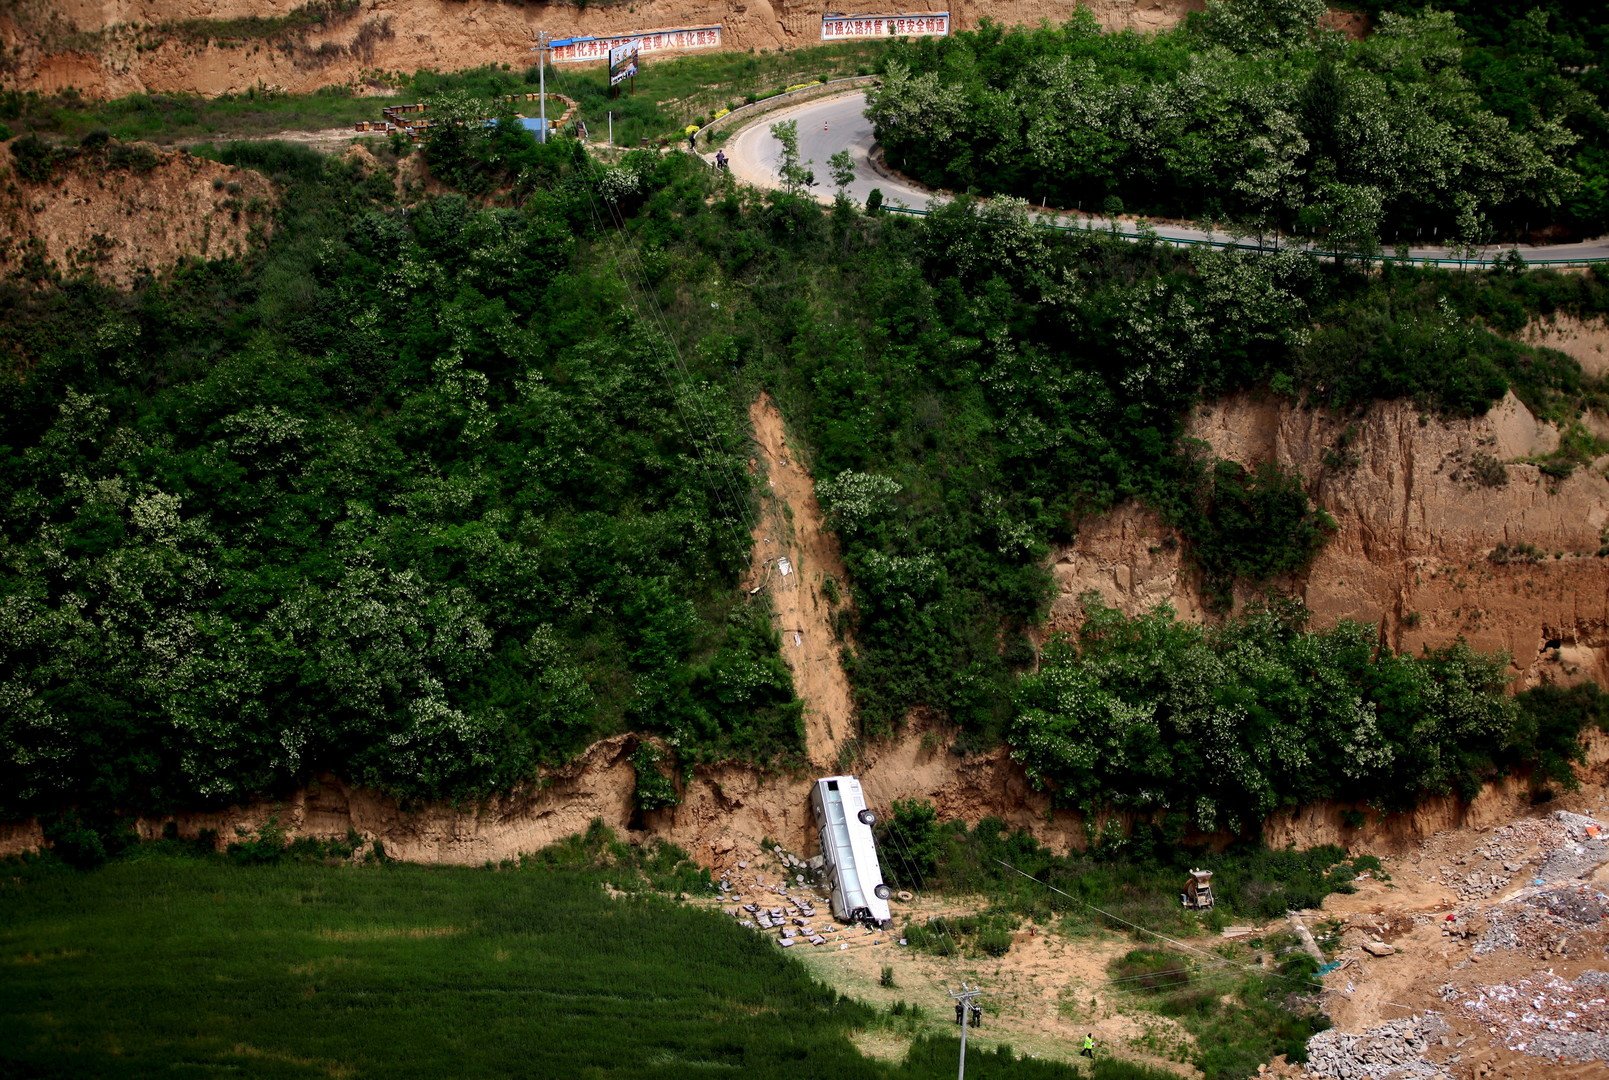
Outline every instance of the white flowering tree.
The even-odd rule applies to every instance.
[[[1200,32],[1205,39],[1237,52],[1288,49],[1303,44],[1317,32],[1319,20],[1327,10],[1324,0],[1209,0],[1199,22]]]

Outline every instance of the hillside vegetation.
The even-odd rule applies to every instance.
[[[1295,476],[1272,466],[1248,471],[1180,438],[1183,414],[1203,397],[1255,386],[1347,405],[1405,395],[1429,412],[1480,413],[1512,387],[1541,415],[1570,422],[1604,390],[1568,359],[1499,336],[1539,311],[1590,314],[1609,307],[1602,275],[1389,273],[1370,278],[1302,256],[1193,252],[1038,230],[1019,204],[960,201],[919,222],[740,190],[687,156],[634,153],[606,166],[566,139],[540,148],[506,122],[491,128],[439,128],[423,151],[436,182],[462,190],[399,205],[391,155],[371,169],[275,144],[229,145],[210,154],[272,176],[281,194],[272,238],[261,252],[139,280],[129,292],[45,273],[0,284],[0,556],[0,815],[164,811],[285,790],[326,769],[407,799],[466,799],[509,788],[602,735],[630,729],[664,736],[669,774],[703,761],[797,761],[801,719],[764,597],[740,588],[754,514],[745,411],[760,389],[770,389],[807,452],[828,518],[842,539],[856,604],[836,616],[857,643],[848,660],[864,734],[886,735],[921,708],[956,724],[971,748],[1009,740],[1051,787],[1070,783],[1033,740],[1083,724],[1051,684],[1082,662],[1052,649],[1040,674],[1031,638],[1052,590],[1044,556],[1086,516],[1140,498],[1179,529],[1213,596],[1301,570],[1331,530]],[[1464,676],[1417,660],[1402,669],[1462,687],[1446,725],[1380,732],[1454,763],[1416,778],[1433,791],[1533,757],[1484,662],[1467,657]],[[1302,770],[1282,766],[1222,814],[1198,811],[1141,769],[1114,772],[1100,795],[1245,827],[1266,804],[1310,795]],[[1376,668],[1321,649],[1288,670],[1375,702]],[[1373,797],[1399,772],[1325,775],[1337,797]],[[1546,465],[1561,475],[1603,448],[1582,428]],[[1267,704],[1250,670],[1240,701],[1202,703],[1213,717]],[[1172,686],[1212,648],[1180,647]]]
[[[1432,9],[1402,15],[1388,2],[1370,34],[1357,42],[1318,27],[1323,0],[1214,0],[1185,26],[1160,35],[1106,34],[1086,11],[1063,27],[1010,30],[987,24],[974,33],[896,43],[884,57],[885,83],[871,98],[870,114],[889,162],[938,187],[1021,196],[1087,210],[1206,218],[1264,232],[1276,229],[1323,237],[1334,249],[1372,252],[1380,243],[1437,238],[1470,248],[1555,223],[1587,236],[1609,230],[1609,85],[1592,57],[1600,32],[1544,7],[1503,20],[1485,12],[1477,38],[1462,29],[1472,20]]]
[[[1252,610],[1216,629],[1176,622],[1166,609],[1130,620],[1090,599],[1077,642],[1054,638],[1036,672],[1022,679],[1010,742],[1032,781],[1053,788],[1061,802],[1091,811],[1114,806],[1147,814],[1167,812],[1192,828],[1252,833],[1277,808],[1327,799],[1361,800],[1383,808],[1406,808],[1428,793],[1473,797],[1483,780],[1507,762],[1538,762],[1550,778],[1570,784],[1569,762],[1582,756],[1573,746],[1583,721],[1563,709],[1533,712],[1501,694],[1507,680],[1501,661],[1475,654],[1462,641],[1416,658],[1379,650],[1374,628],[1347,622],[1323,632],[1309,632],[1300,606],[1284,602]]]

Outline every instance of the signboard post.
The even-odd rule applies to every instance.
[[[633,39],[614,46],[608,52],[609,85],[613,88],[626,79],[634,79],[638,71],[638,61],[641,45],[640,40]]]

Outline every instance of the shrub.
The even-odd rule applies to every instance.
[[[895,799],[892,805],[890,817],[876,826],[880,847],[885,852],[884,860],[889,883],[909,888],[922,889],[935,872],[939,848],[936,811],[932,804],[924,801]]]
[[[75,809],[42,817],[40,823],[43,837],[55,856],[76,869],[85,870],[93,869],[118,856],[137,840],[137,836],[127,823],[117,817],[97,817],[85,814]]]
[[[1113,807],[1139,812],[1184,811],[1198,828],[1254,831],[1279,806],[1329,797],[1407,806],[1423,793],[1474,792],[1500,761],[1526,760],[1513,703],[1501,694],[1507,680],[1503,661],[1479,656],[1460,644],[1416,658],[1378,652],[1373,628],[1347,622],[1319,633],[1305,630],[1306,610],[1294,602],[1269,602],[1213,630],[1177,621],[1167,609],[1130,619],[1089,595],[1078,639],[1054,638],[1046,645],[1039,670],[1021,681],[1009,742],[1032,782],[1051,790],[1058,802],[1092,811]],[[1196,749],[1206,737],[1216,747],[1211,765]],[[1305,690],[1317,680],[1329,688],[1323,696]],[[1277,746],[1307,748],[1288,758]]]
[[[633,753],[631,759],[635,774],[634,803],[638,810],[648,812],[678,805],[680,797],[674,782],[661,766],[665,756],[658,746],[644,740]]]
[[[1511,545],[1501,541],[1488,556],[1489,561],[1497,565],[1518,564],[1534,564],[1541,561],[1544,553],[1536,546],[1526,542],[1522,542]]]
[[[138,173],[148,172],[155,168],[160,160],[157,154],[149,147],[142,144],[134,144],[118,142],[108,146],[106,154],[107,167],[113,169],[123,169]]]
[[[1493,456],[1483,452],[1477,452],[1472,457],[1469,464],[1470,474],[1478,484],[1488,487],[1504,487],[1509,481],[1509,476],[1505,465]]]
[[[60,155],[55,148],[37,135],[30,133],[15,140],[10,147],[15,168],[20,178],[33,183],[43,183],[51,179]]]
[[[237,834],[242,838],[229,844],[226,850],[228,857],[238,865],[273,865],[284,859],[290,846],[286,831],[280,823],[277,813],[271,814],[254,833],[237,827]]]
[[[1554,781],[1567,790],[1575,790],[1579,784],[1572,765],[1585,760],[1586,749],[1580,739],[1581,733],[1591,726],[1609,732],[1609,694],[1594,684],[1586,683],[1567,688],[1546,684],[1527,690],[1516,698],[1520,721],[1513,739],[1518,758],[1535,762],[1538,781]]]

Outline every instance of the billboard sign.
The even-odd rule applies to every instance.
[[[641,47],[640,41],[636,39],[611,47],[609,54],[609,86],[615,86],[626,79],[636,76],[638,68],[638,57]]]
[[[635,42],[639,52],[645,54],[651,52],[719,48],[722,42],[722,26],[710,26],[624,34],[606,37],[578,37],[552,41],[549,58],[556,63],[584,62],[608,59],[615,47]]]
[[[822,17],[821,40],[840,40],[864,38],[924,36],[948,36],[950,28],[950,14],[946,12],[922,12],[896,15],[848,15],[829,13]]]

